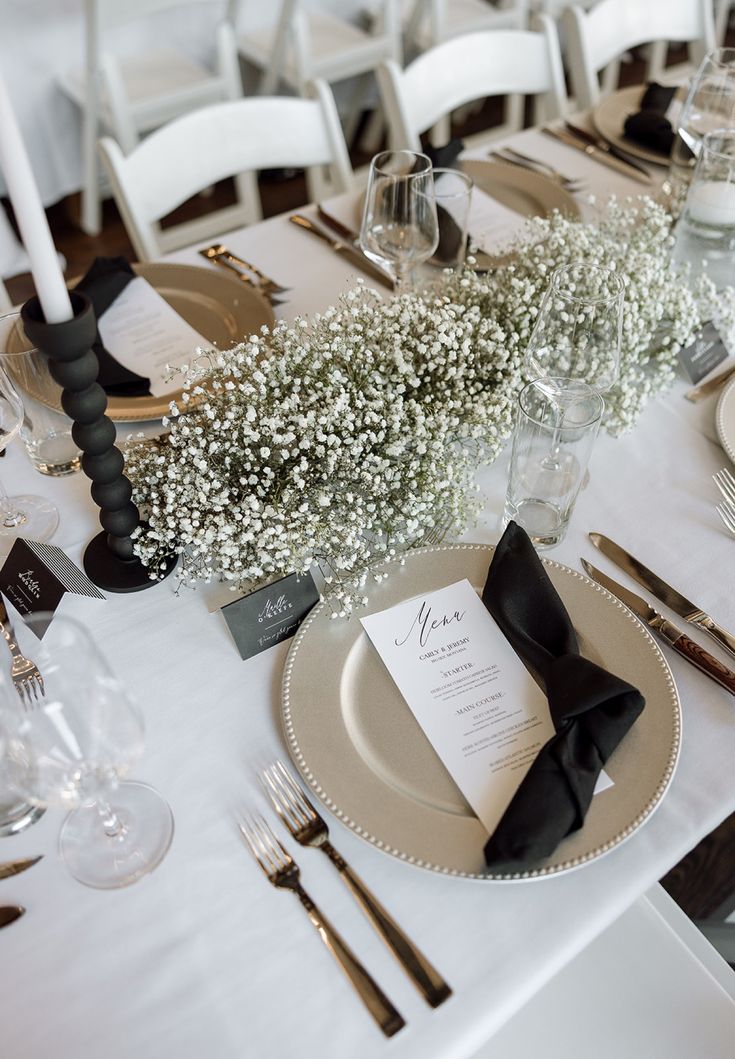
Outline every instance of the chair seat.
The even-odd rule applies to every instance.
[[[182,53],[170,48],[159,48],[132,56],[119,58],[119,66],[124,86],[132,107],[141,110],[144,114],[141,132],[153,127],[151,110],[155,107],[156,113],[163,107],[167,116],[165,120],[185,111],[190,104],[185,98],[186,89],[195,90],[197,98],[211,96],[211,102],[217,101],[225,97],[222,80],[208,69]],[[85,79],[82,69],[73,69],[61,78],[62,87],[81,107],[85,101]],[[107,100],[103,97],[101,101],[101,119],[109,125],[109,111]],[[181,98],[181,103],[175,103],[174,96]]]
[[[317,77],[332,81],[352,76],[373,69],[380,60],[389,56],[389,48],[384,38],[370,35],[349,23],[326,13],[310,12],[307,16],[312,62],[311,69],[303,74],[306,80]],[[257,66],[264,69],[269,65],[276,26],[272,25],[238,36],[238,47],[241,54]],[[298,86],[302,81],[297,68],[293,47],[290,42],[280,75],[289,85]]]

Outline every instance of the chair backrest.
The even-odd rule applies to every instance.
[[[537,16],[538,31],[500,30],[473,33],[454,38],[429,50],[420,56],[403,71],[393,62],[383,63],[378,70],[378,80],[389,129],[391,146],[396,148],[420,149],[420,136],[451,111],[482,97],[515,93],[546,96],[549,104],[549,117],[561,116],[565,110],[566,95],[556,27],[547,16]]]
[[[415,0],[407,21],[407,36],[419,42],[426,37],[433,46],[463,33],[499,29],[522,29],[527,27],[529,19],[530,0],[509,0],[493,5],[484,0]]]
[[[335,192],[347,191],[352,187],[353,175],[331,90],[321,81],[311,85],[312,99],[276,98],[251,98],[202,107],[157,130],[125,157],[116,142],[108,137],[100,140],[100,150],[125,226],[140,260],[148,260],[199,239],[204,239],[249,222],[252,217],[246,206],[212,212],[199,222],[161,230],[157,222],[196,193],[229,176],[262,169],[288,167],[306,168],[310,183],[319,174],[312,171],[318,167],[329,167]]]
[[[157,11],[177,7],[196,4],[200,6],[204,3],[211,2],[211,0],[86,0],[87,16],[93,15],[100,29],[112,29],[135,20],[145,18]],[[221,0],[211,4],[219,9],[222,7]]]
[[[594,106],[600,99],[599,72],[624,51],[642,44],[671,41],[689,42],[692,60],[698,64],[707,52],[715,48],[715,36],[712,0],[603,0],[587,12],[576,6],[568,7],[563,16],[563,24],[567,38],[571,80],[575,97],[580,108]]]

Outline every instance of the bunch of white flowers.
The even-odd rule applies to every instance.
[[[433,527],[465,524],[477,502],[472,480],[478,459],[493,460],[512,427],[512,411],[522,372],[517,345],[477,306],[409,294],[385,303],[374,293],[358,288],[320,316],[277,327],[228,351],[210,353],[185,371],[185,396],[180,408],[173,407],[169,434],[152,445],[132,446],[125,466],[148,523],[137,535],[136,552],[154,574],[165,554],[180,554],[179,576],[185,581],[221,577],[240,590],[279,574],[319,567],[338,613],[350,611],[372,566],[418,539]]]
[[[435,530],[462,529],[479,505],[473,476],[479,462],[491,462],[511,430],[517,394],[524,383],[524,354],[552,269],[573,262],[616,269],[625,284],[623,343],[619,380],[606,396],[608,430],[616,434],[632,425],[648,398],[672,380],[678,350],[693,339],[702,322],[714,317],[724,336],[735,337],[735,291],[717,294],[709,281],[700,278],[690,290],[688,275],[670,264],[671,218],[654,202],[611,204],[598,225],[571,221],[558,215],[534,222],[510,264],[483,275],[469,269],[449,278],[440,293],[408,294],[385,301],[362,286],[346,294],[335,308],[289,326],[283,323],[227,351],[211,351],[183,370],[185,382],[182,406],[171,405],[170,433],[152,444],[130,447],[126,470],[147,523],[137,531],[136,553],[154,577],[169,554],[180,555],[179,576],[184,583],[220,577],[240,591],[289,572],[320,568],[335,613],[344,614],[363,598],[361,590],[372,567]]]

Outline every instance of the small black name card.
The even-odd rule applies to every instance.
[[[0,591],[22,616],[42,612],[54,613],[67,592],[102,599],[106,598],[60,548],[20,538],[14,543],[0,571]],[[43,632],[49,627],[47,622]]]
[[[293,635],[309,611],[319,599],[319,593],[310,573],[300,574],[291,574],[222,607],[222,612],[242,659],[247,659],[279,643]]]
[[[693,384],[697,384],[726,358],[728,353],[716,327],[712,322],[708,322],[693,343],[679,352],[679,360],[687,376]]]

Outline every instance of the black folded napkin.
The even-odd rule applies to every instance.
[[[75,289],[87,295],[92,303],[97,320],[122,292],[135,275],[127,261],[122,257],[109,258],[97,257]],[[150,380],[124,367],[104,348],[98,329],[93,348],[99,362],[98,382],[109,395],[131,397],[150,395]]]
[[[666,117],[666,112],[677,90],[676,87],[664,86],[654,82],[649,84],[640,102],[639,111],[629,116],[624,123],[624,132],[626,137],[652,150],[668,156],[672,151],[675,135],[672,125]]]
[[[645,706],[639,690],[580,655],[575,632],[563,604],[552,585],[525,531],[511,521],[497,546],[482,595],[483,602],[520,658],[542,685],[548,699],[555,735],[542,747],[484,849],[487,865],[522,870],[551,855],[560,841],[583,824],[600,771]]]

